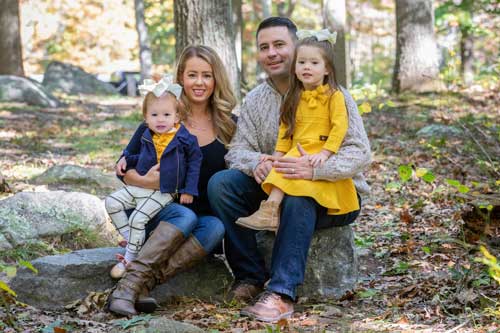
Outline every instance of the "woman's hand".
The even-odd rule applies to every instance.
[[[298,150],[301,155],[300,157],[285,157],[277,158],[273,165],[276,172],[283,174],[283,177],[289,179],[303,179],[312,180],[313,176],[313,168],[309,160],[309,156],[301,146],[298,143],[297,146]]]
[[[180,203],[183,204],[191,204],[193,201],[193,196],[189,194],[185,193],[182,193],[180,197]]]
[[[122,156],[116,164],[115,167],[115,171],[118,176],[124,176],[126,171],[127,163],[125,157],[126,156]]]

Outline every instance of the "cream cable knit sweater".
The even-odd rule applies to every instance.
[[[282,97],[268,80],[253,89],[248,93],[240,110],[240,115],[236,133],[231,142],[229,151],[226,155],[225,159],[230,168],[239,170],[250,176],[257,165],[261,154],[272,154],[275,148],[279,126],[279,111]],[[352,178],[360,195],[367,195],[370,189],[362,173],[369,165],[371,161],[371,155],[370,146],[363,123],[356,104],[348,91],[341,87],[341,91],[344,95],[349,117],[349,127],[339,152],[332,155],[322,167],[315,168],[313,172],[313,180],[325,180],[334,181],[339,179]]]

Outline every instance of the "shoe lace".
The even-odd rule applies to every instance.
[[[280,298],[280,296],[275,293],[269,291],[265,291],[259,295],[257,303],[266,303],[269,301],[274,300],[278,298]]]

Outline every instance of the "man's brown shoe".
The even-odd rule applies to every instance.
[[[243,316],[247,316],[261,321],[274,323],[282,319],[291,317],[293,313],[294,309],[292,301],[275,293],[266,291],[262,294],[254,305],[243,308],[240,313]]]
[[[263,288],[257,285],[252,284],[239,281],[234,283],[227,295],[226,298],[227,301],[236,301],[245,303],[249,302],[263,291]]]

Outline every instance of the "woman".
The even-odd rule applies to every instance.
[[[231,89],[227,74],[220,58],[214,50],[205,46],[187,46],[179,58],[175,80],[183,86],[183,95],[182,100],[186,110],[183,121],[189,132],[197,137],[203,156],[198,188],[199,196],[189,205],[172,204],[163,209],[150,223],[150,227],[154,229],[135,260],[128,264],[126,274],[119,282],[109,298],[109,310],[118,314],[129,316],[137,314],[137,311],[151,312],[157,307],[153,298],[146,297],[155,286],[163,283],[180,271],[189,268],[213,250],[223,238],[224,230],[222,222],[212,213],[207,196],[207,182],[213,174],[225,168],[224,156],[227,151],[227,147],[236,129],[235,121],[231,113],[237,102]],[[154,189],[159,187],[159,172],[154,166],[146,175],[141,176],[134,170],[128,170],[124,175],[124,179],[127,184]],[[140,125],[127,147],[128,152],[134,152],[139,149],[142,133],[146,128],[145,124]],[[117,163],[116,171],[118,175],[122,175],[121,160]]]

